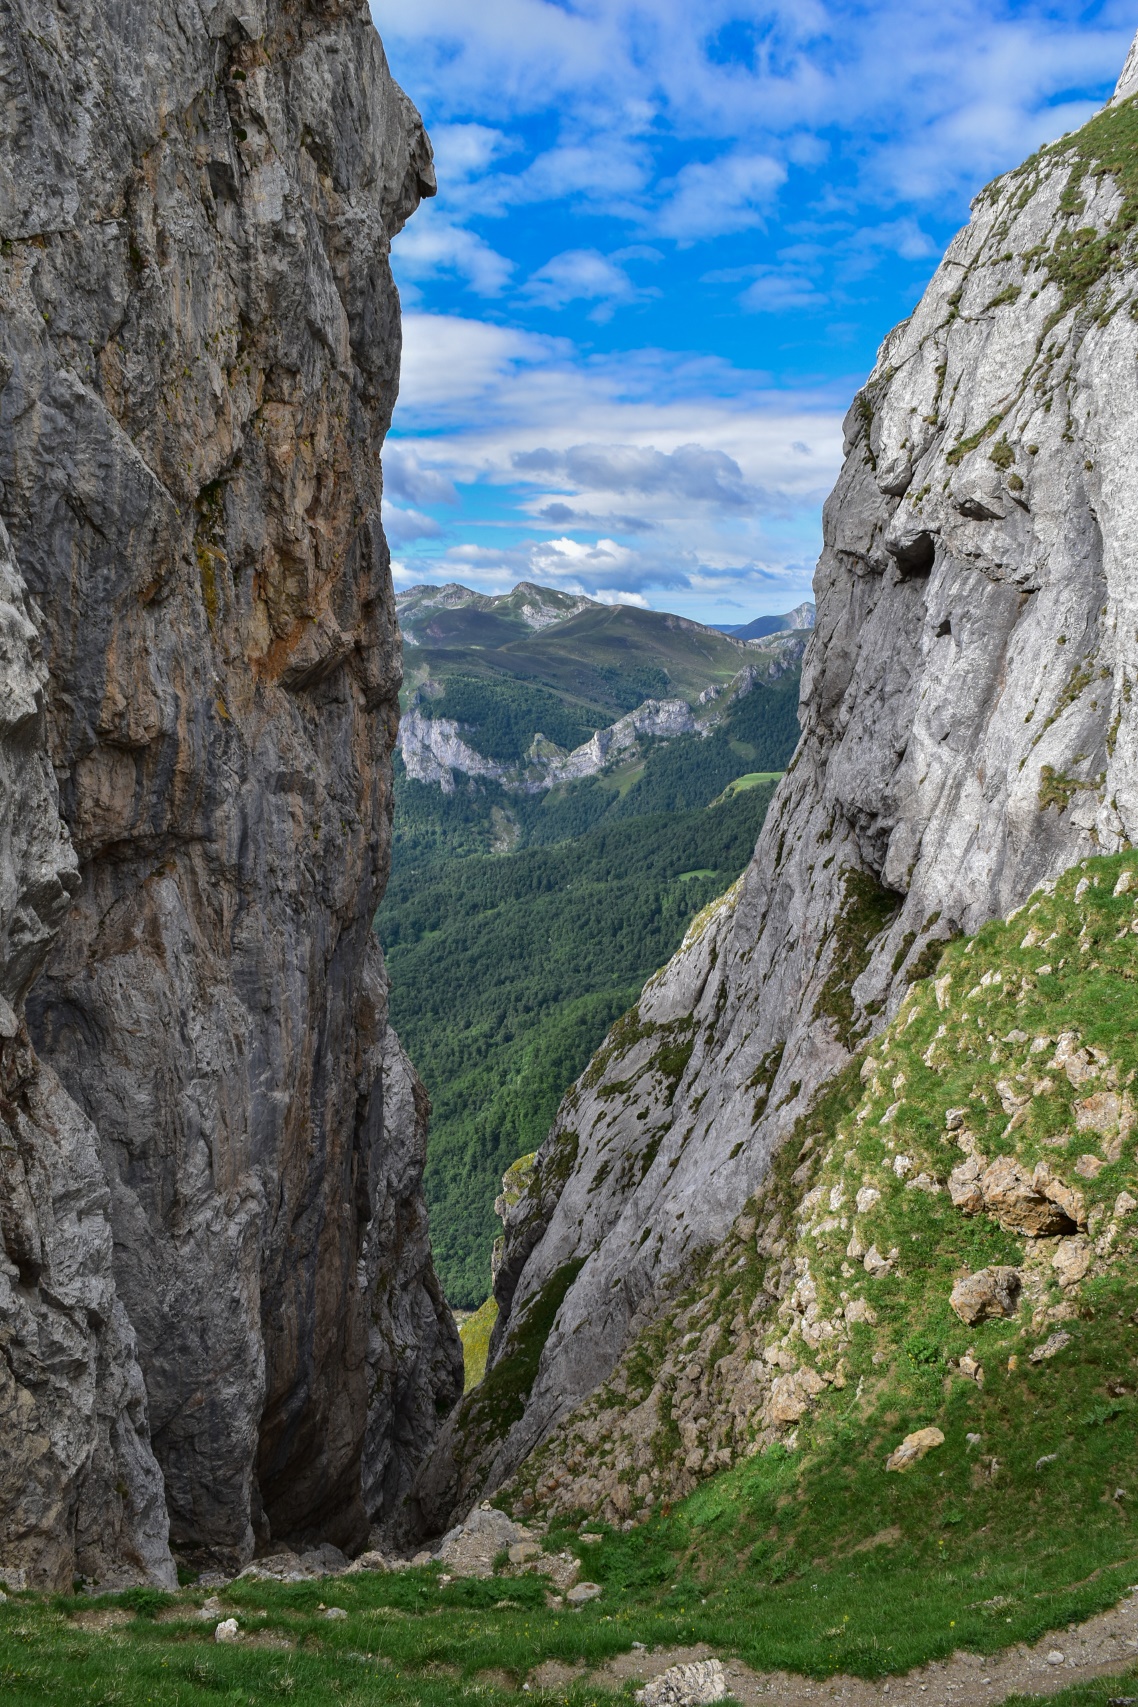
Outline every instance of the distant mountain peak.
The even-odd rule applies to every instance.
[[[763,615],[744,625],[716,625],[720,631],[740,641],[754,641],[780,632],[813,630],[815,623],[815,607],[812,601],[807,600],[782,615]]]

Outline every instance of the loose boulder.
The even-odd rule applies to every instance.
[[[1021,1270],[1008,1266],[993,1266],[958,1280],[951,1291],[950,1304],[957,1316],[969,1326],[994,1317],[1011,1317],[1016,1313],[1023,1283]]]
[[[931,1450],[943,1444],[945,1438],[941,1430],[935,1426],[924,1428],[908,1435],[888,1458],[885,1466],[886,1472],[898,1472],[907,1469],[919,1461]]]
[[[1076,1224],[1060,1205],[1046,1192],[1050,1181],[1037,1180],[1012,1158],[1004,1156],[998,1158],[987,1167],[980,1181],[984,1202],[987,1208],[995,1213],[1005,1230],[1036,1237],[1074,1232]]]
[[[1061,1238],[1051,1261],[1063,1288],[1075,1285],[1084,1278],[1091,1264],[1093,1253],[1089,1240],[1080,1236]]]

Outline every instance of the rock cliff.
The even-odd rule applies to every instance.
[[[417,1487],[419,1518],[429,1528],[503,1480],[609,1376],[629,1341],[666,1306],[700,1254],[722,1242],[743,1205],[761,1187],[786,1136],[858,1044],[894,1016],[912,980],[929,972],[949,938],[1019,904],[1037,885],[1088,854],[1116,851],[1138,838],[1138,588],[1133,555],[1138,495],[1134,424],[1138,414],[1138,111],[1125,76],[1115,101],[1080,132],[1049,147],[981,193],[912,317],[891,333],[846,420],[846,461],[824,514],[824,547],[815,578],[818,623],[803,665],[800,745],[774,800],[750,867],[732,891],[694,923],[677,957],[653,979],[564,1102],[525,1195],[509,1210],[497,1290],[502,1313],[494,1349],[499,1388],[515,1370],[517,1394],[494,1418],[471,1395],[452,1419]]]
[[[145,1578],[176,1587],[160,1473],[149,1445],[145,1391],[129,1322],[115,1293],[107,1188],[93,1128],[31,1046],[22,1013],[26,991],[42,967],[79,878],[73,849],[59,816],[57,785],[48,754],[43,692],[46,679],[35,616],[0,523],[0,1350],[0,1577],[11,1586],[41,1585],[70,1593],[76,1575],[112,1587]]]
[[[200,1562],[234,1567],[272,1535],[358,1544],[404,1481],[460,1383],[459,1344],[432,1273],[420,1187],[423,1116],[386,1023],[386,982],[371,923],[389,867],[390,766],[402,665],[380,508],[380,451],[399,380],[399,307],[388,264],[389,241],[433,184],[430,150],[416,112],[394,83],[362,0],[87,0],[68,6],[5,6],[0,41],[5,91],[0,148],[0,506],[21,573],[42,614],[50,749],[78,865],[73,902],[26,1008],[32,1038],[84,1115],[74,1146],[97,1144],[109,1189],[116,1289],[136,1336],[175,1547]],[[135,1377],[122,1323],[102,1400],[112,1410]]]

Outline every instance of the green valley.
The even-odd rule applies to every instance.
[[[434,1109],[426,1181],[435,1258],[452,1306],[473,1309],[486,1297],[496,1222],[492,1208],[504,1168],[543,1140],[563,1093],[649,977],[678,947],[690,918],[736,878],[751,856],[771,795],[797,740],[798,666],[806,635],[786,630],[752,647],[681,619],[523,586],[498,599],[455,588],[416,588],[399,600],[407,635],[407,702],[456,727],[466,753],[514,770],[498,776],[438,765],[428,781],[397,755],[393,871],[377,923],[391,975],[391,1016],[429,1091]],[[669,737],[640,732],[591,773],[543,787],[520,771],[537,741],[564,755],[654,696],[678,702],[691,727]]]

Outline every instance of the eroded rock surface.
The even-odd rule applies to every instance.
[[[27,989],[41,968],[79,880],[74,853],[59,815],[57,786],[47,750],[43,665],[37,621],[0,522],[0,1581],[70,1592],[76,1575],[107,1588],[145,1581],[176,1587],[161,1476],[149,1446],[146,1397],[131,1328],[115,1289],[107,1183],[92,1126],[32,1049],[22,1014]]]
[[[389,241],[433,184],[430,150],[416,112],[392,80],[363,0],[84,1],[68,6],[5,7],[1,39],[6,95],[0,151],[0,481],[16,560],[45,617],[50,745],[80,869],[77,896],[27,1010],[36,1045],[95,1127],[110,1186],[117,1288],[136,1334],[176,1545],[203,1563],[231,1570],[272,1537],[361,1545],[370,1527],[359,1465],[367,1438],[367,1498],[382,1501],[405,1480],[460,1383],[458,1341],[431,1273],[420,1187],[421,1129],[387,1113],[384,1066],[403,1072],[386,1027],[385,979],[371,924],[388,868],[391,762],[401,665],[380,503],[380,450],[398,385],[399,307],[388,264]],[[370,1337],[400,1324],[407,1337],[376,1356]]]
[[[851,1048],[895,1014],[910,982],[934,967],[944,941],[1018,905],[1041,883],[1088,855],[1118,850],[1138,835],[1138,721],[1134,541],[1138,492],[1133,425],[1138,409],[1138,324],[1127,308],[1138,279],[1127,187],[1115,168],[1127,146],[1134,109],[1122,103],[981,193],[912,317],[891,333],[846,420],[846,462],[824,513],[824,547],[815,578],[818,622],[803,665],[800,745],[770,809],[753,861],[739,884],[700,920],[567,1096],[537,1160],[532,1188],[508,1216],[497,1360],[523,1350],[533,1306],[570,1274],[522,1413],[502,1439],[469,1398],[451,1422],[419,1484],[424,1514],[498,1486],[610,1374],[623,1349],[661,1309],[699,1251],[720,1243],[814,1093],[847,1061]],[[1049,1227],[1068,1211],[1034,1188]],[[1040,941],[1039,976],[1052,971]]]

